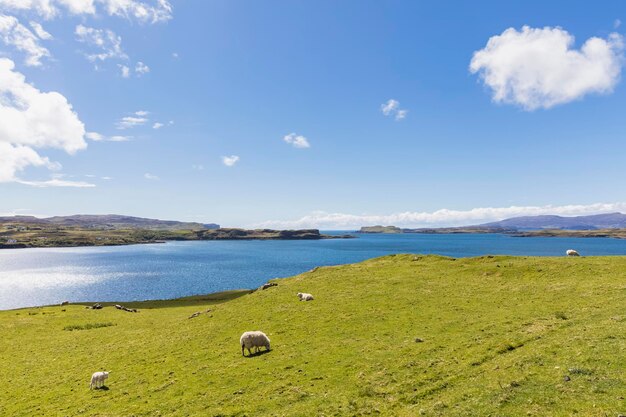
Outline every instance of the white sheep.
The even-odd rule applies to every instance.
[[[297,295],[301,302],[302,301],[309,301],[314,300],[314,296],[313,298],[312,294],[306,293],[297,293]]]
[[[109,372],[103,371],[99,372],[96,372],[92,375],[90,385],[90,389],[104,386],[104,381],[108,378],[109,374]]]
[[[566,255],[569,256],[580,256],[578,252],[577,251],[572,249],[568,249],[566,252]]]
[[[248,350],[249,355],[251,355],[251,348],[255,348],[255,352],[259,352],[260,347],[265,347],[269,352],[270,348],[270,340],[264,332],[258,331],[248,331],[243,333],[240,339],[240,343],[242,351],[242,355],[245,357],[244,348]]]

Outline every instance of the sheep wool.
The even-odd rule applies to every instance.
[[[314,300],[314,296],[313,298],[312,294],[306,293],[297,293],[297,295],[301,302],[302,301],[310,301]]]
[[[245,355],[244,348],[248,350],[248,354],[251,355],[251,348],[255,348],[255,352],[259,351],[261,347],[265,347],[269,352],[270,348],[270,340],[266,334],[260,331],[248,331],[243,333],[240,339],[240,343],[243,357]]]

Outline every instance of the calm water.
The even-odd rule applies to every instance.
[[[0,250],[0,309],[5,309],[57,303],[64,300],[77,301],[96,301],[162,299],[234,289],[258,287],[269,279],[294,275],[318,266],[350,263],[392,253],[430,253],[459,257],[494,254],[562,256],[568,248],[575,248],[583,255],[626,255],[626,240],[599,238],[516,238],[497,234],[475,235],[432,235],[406,234],[402,235],[361,235],[356,239],[346,239],[311,241],[239,241],[173,242],[162,244],[93,248],[33,249]]]

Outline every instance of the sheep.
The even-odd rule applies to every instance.
[[[259,352],[260,347],[265,347],[268,352],[270,349],[270,340],[264,332],[258,331],[248,331],[243,333],[240,339],[240,343],[243,357],[245,355],[244,348],[248,350],[249,356],[251,355],[251,348],[255,347],[255,352]]]
[[[297,293],[297,295],[301,302],[302,301],[309,301],[314,300],[314,296],[313,298],[312,294],[306,293]]]
[[[102,371],[100,372],[96,372],[92,375],[90,385],[90,389],[104,386],[104,381],[108,378],[109,374],[110,373],[106,371]]]
[[[566,252],[566,255],[569,256],[580,256],[578,252],[577,251],[572,249],[568,249]]]

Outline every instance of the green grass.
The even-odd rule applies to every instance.
[[[108,327],[114,326],[116,324],[109,322],[105,322],[107,323],[95,323],[77,324],[69,325],[64,327],[63,330],[69,331],[82,330],[88,330],[97,328]]]
[[[277,282],[279,286],[242,296],[241,292],[179,300],[124,304],[141,310],[130,314],[107,305],[103,310],[86,309],[83,304],[0,312],[0,416],[351,416],[355,415],[408,416],[615,416],[626,411],[626,257],[530,258],[498,256],[456,260],[437,256],[396,255],[339,267],[327,267]],[[238,337],[246,330],[264,330],[273,341],[270,353],[242,358]],[[111,370],[106,390],[88,390],[89,378],[97,370]],[[66,325],[112,322],[116,326],[64,332]],[[298,302],[296,292],[311,292],[316,298],[311,302]],[[196,311],[203,312],[197,318],[187,318]]]

